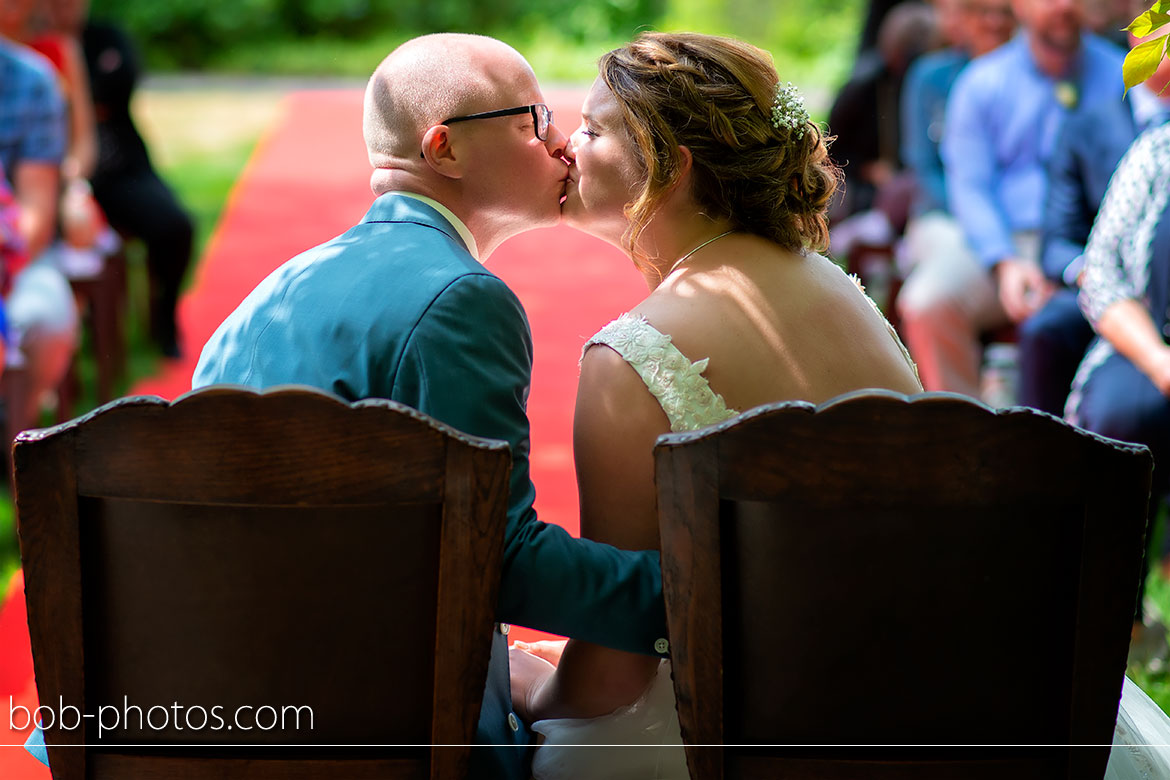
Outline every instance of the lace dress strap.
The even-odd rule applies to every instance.
[[[727,420],[739,413],[728,408],[723,398],[711,389],[703,374],[710,360],[706,358],[692,363],[672,342],[671,337],[658,331],[643,317],[626,313],[608,324],[586,342],[581,357],[594,344],[609,346],[634,368],[663,408],[670,422],[672,431],[689,431]]]

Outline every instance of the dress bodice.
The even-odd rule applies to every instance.
[[[582,353],[597,343],[608,346],[620,355],[639,375],[663,408],[674,431],[690,431],[729,419],[739,414],[737,410],[729,409],[721,395],[713,391],[703,374],[708,364],[707,357],[692,363],[672,342],[671,337],[658,331],[643,317],[627,313],[610,322],[586,342]]]

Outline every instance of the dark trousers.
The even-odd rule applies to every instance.
[[[1067,397],[1078,366],[1094,335],[1092,328],[1084,318],[1076,302],[1076,291],[1066,288],[1057,291],[1044,307],[1022,323],[1018,329],[1019,351],[1019,378],[1018,403],[1062,417]]]
[[[1093,372],[1085,384],[1078,413],[1081,426],[1096,433],[1123,441],[1144,444],[1151,448],[1155,462],[1150,509],[1147,524],[1147,540],[1151,535],[1158,508],[1170,485],[1170,399],[1163,395],[1127,358],[1115,353]],[[1140,618],[1141,604],[1148,564],[1147,559],[1138,593],[1137,613]]]
[[[95,197],[113,227],[124,235],[141,239],[146,246],[151,292],[151,332],[154,339],[165,351],[177,350],[176,305],[183,278],[191,259],[193,232],[192,221],[167,186],[150,167],[141,167],[130,171],[96,176],[93,183]]]

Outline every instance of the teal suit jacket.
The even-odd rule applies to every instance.
[[[535,492],[529,476],[529,429],[526,411],[532,360],[531,332],[522,306],[510,288],[471,256],[455,230],[436,210],[417,200],[389,192],[377,198],[363,220],[347,232],[288,261],[265,279],[219,327],[205,347],[193,378],[193,387],[227,382],[258,388],[290,383],[313,385],[350,400],[377,397],[400,401],[467,433],[509,441],[514,458],[497,619],[651,655],[656,641],[666,636],[658,553],[626,551],[569,536],[562,528],[538,521],[532,507]],[[512,716],[505,637],[497,630],[477,738],[481,744],[512,746],[477,752],[474,776],[526,777],[528,733]]]

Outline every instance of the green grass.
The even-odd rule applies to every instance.
[[[7,592],[8,584],[20,566],[19,551],[15,526],[15,513],[10,491],[6,483],[0,489],[0,601]]]
[[[1127,670],[1127,675],[1159,705],[1164,712],[1170,713],[1170,659],[1161,659],[1147,666],[1131,664]],[[1162,577],[1158,563],[1152,563],[1145,590],[1145,602],[1151,603],[1163,623],[1170,623],[1170,583]],[[1163,538],[1167,532],[1167,522],[1170,522],[1170,512],[1164,503],[1149,540],[1148,553],[1151,562],[1160,562]],[[1165,630],[1167,626],[1155,627],[1151,630]]]
[[[223,210],[228,194],[254,149],[256,138],[251,138],[223,147],[213,154],[195,154],[181,157],[162,171],[164,178],[171,184],[180,200],[192,215],[196,226],[194,257],[200,258]]]
[[[1164,658],[1161,662],[1145,666],[1131,664],[1126,672],[1133,681],[1155,701],[1164,712],[1170,713],[1170,669]],[[1163,579],[1157,573],[1152,573],[1147,580],[1146,596],[1155,603],[1162,612],[1164,621],[1170,615],[1170,583]]]

